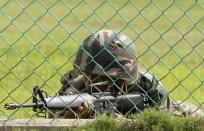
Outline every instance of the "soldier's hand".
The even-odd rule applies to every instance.
[[[87,102],[83,102],[80,107],[73,109],[73,108],[67,111],[65,111],[64,116],[64,118],[72,119],[75,118],[90,118],[91,116],[91,108],[89,103]],[[71,93],[70,91],[69,95],[73,95],[72,91]]]
[[[118,119],[125,118],[122,114],[116,113],[114,113],[114,117]]]

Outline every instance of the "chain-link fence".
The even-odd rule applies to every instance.
[[[47,92],[49,96],[53,96],[57,95],[62,86],[60,79],[64,74],[73,69],[73,64],[79,47],[86,37],[102,29],[107,29],[121,32],[131,38],[136,47],[136,53],[138,65],[141,69],[145,68],[146,72],[152,72],[164,86],[169,93],[171,101],[191,102],[200,108],[204,107],[204,97],[202,94],[204,90],[203,80],[204,76],[204,64],[203,59],[204,53],[204,2],[201,0],[177,0],[179,1],[169,0],[163,1],[157,0],[153,1],[147,0],[130,0],[128,1],[108,0],[95,1],[89,0],[18,0],[14,1],[10,0],[0,1],[0,91],[0,107],[0,119],[21,118],[26,118],[35,119],[36,113],[32,111],[32,108],[22,108],[14,110],[5,110],[4,105],[11,102],[20,103],[31,103],[33,98],[33,86],[38,85],[43,90]],[[39,95],[36,87],[35,96]],[[62,98],[58,98],[63,102]],[[39,103],[38,107],[42,106]]]

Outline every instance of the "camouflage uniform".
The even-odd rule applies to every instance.
[[[125,82],[127,85],[127,90],[124,91],[130,93],[133,92],[138,92],[142,93],[146,95],[148,100],[148,105],[151,107],[156,107],[163,110],[170,110],[173,112],[180,111],[175,104],[173,105],[170,103],[168,93],[164,88],[157,78],[153,74],[146,71],[139,70],[137,66],[137,60],[135,54],[136,52],[134,43],[126,36],[120,33],[114,32],[110,30],[100,30],[100,31],[87,37],[83,42],[83,43],[80,47],[75,60],[74,65],[74,69],[66,74],[61,78],[61,82],[63,86],[59,92],[60,95],[66,95],[70,92],[75,93],[82,92],[86,92],[89,90],[85,87],[84,78],[84,73],[90,73],[98,75],[104,76],[117,83],[118,80]]]
[[[136,92],[138,92],[146,94],[148,99],[149,105],[164,109],[167,109],[169,106],[168,92],[164,89],[162,84],[159,81],[154,75],[147,72],[141,71],[139,71],[138,76],[138,80],[133,83],[130,85],[128,87],[127,93]],[[84,92],[88,91],[83,89],[85,89],[85,84],[83,81],[83,75],[79,70],[75,69],[65,74],[61,79],[61,83],[63,83],[63,85],[59,93],[61,95],[67,95],[70,93],[68,92],[76,93],[80,92]]]

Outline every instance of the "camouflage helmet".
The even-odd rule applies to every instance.
[[[74,63],[74,67],[79,69],[85,72],[99,75],[108,76],[112,78],[115,78],[124,80],[127,84],[131,84],[137,80],[137,60],[135,54],[136,52],[134,44],[127,36],[120,33],[114,32],[110,30],[101,30],[97,32],[96,33],[89,36],[85,39],[79,49]]]

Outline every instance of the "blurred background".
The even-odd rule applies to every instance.
[[[4,103],[13,102],[23,103],[32,101],[32,89],[34,85],[40,85],[42,89],[47,91],[50,96],[54,96],[61,87],[60,80],[61,76],[73,68],[72,64],[78,48],[86,36],[102,29],[109,29],[121,32],[127,35],[133,40],[136,47],[139,66],[153,73],[158,77],[169,92],[172,100],[178,100],[191,102],[204,109],[204,11],[204,1],[200,0],[156,0],[152,1],[148,0],[125,0],[121,1],[115,0],[102,0],[98,1],[88,0],[17,0],[15,1],[5,0],[0,2],[0,118],[31,118],[36,116],[31,109],[22,109],[7,111],[4,108]]]

